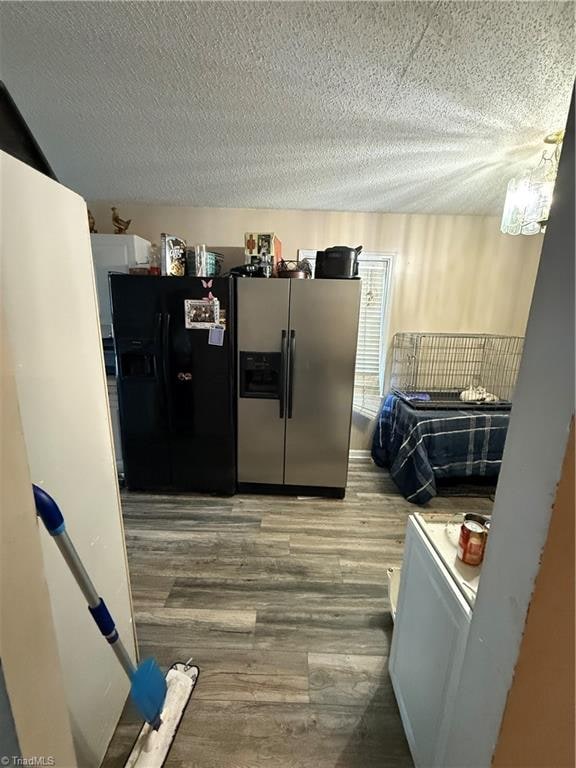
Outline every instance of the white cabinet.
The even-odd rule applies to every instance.
[[[107,337],[112,335],[112,320],[108,281],[108,273],[113,272],[128,272],[130,267],[149,263],[150,243],[142,238],[132,235],[91,234],[91,240],[92,254],[96,281],[102,336]]]
[[[443,766],[448,733],[471,617],[471,607],[435,550],[416,517],[409,516],[389,669],[401,716],[416,768],[430,768]]]

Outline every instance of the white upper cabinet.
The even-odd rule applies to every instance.
[[[97,234],[91,234],[92,253],[97,290],[102,336],[107,337],[112,335],[112,321],[108,279],[108,273],[113,272],[128,272],[130,267],[148,263],[151,243],[135,235]]]

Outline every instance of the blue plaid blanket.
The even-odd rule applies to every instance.
[[[392,477],[403,495],[408,501],[418,504],[424,504],[436,495],[436,478],[462,478],[474,476],[498,477],[509,421],[509,412],[470,410],[429,410],[413,408],[391,393],[384,401],[379,414],[372,447],[372,458],[377,465],[389,468]]]

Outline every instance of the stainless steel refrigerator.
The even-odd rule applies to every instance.
[[[347,476],[361,284],[359,280],[244,279],[237,279],[238,471],[239,490],[250,491],[275,490],[285,492],[344,496]]]

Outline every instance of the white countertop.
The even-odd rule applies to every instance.
[[[460,522],[434,522],[420,513],[415,513],[415,517],[446,567],[452,576],[469,605],[473,607],[475,602],[482,566],[472,566],[462,563],[457,556],[457,547],[461,524]]]

